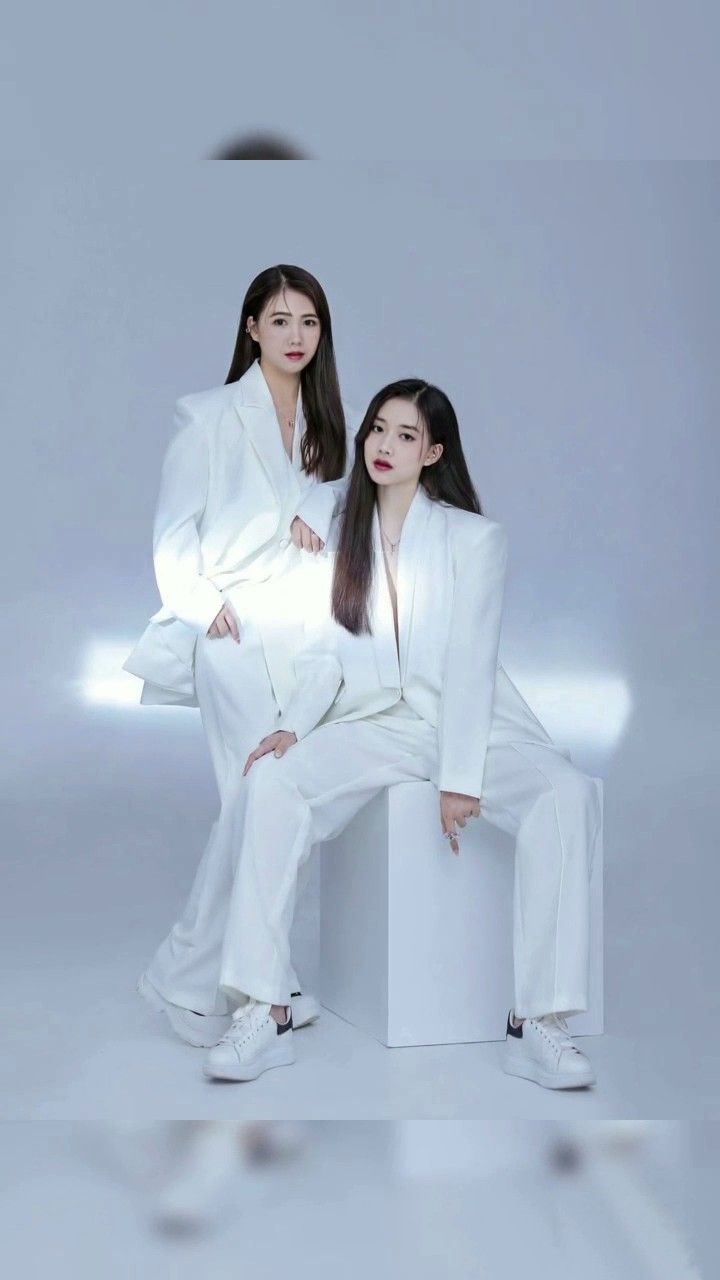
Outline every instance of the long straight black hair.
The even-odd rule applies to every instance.
[[[439,460],[421,470],[420,483],[432,499],[482,515],[480,502],[469,474],[461,443],[457,418],[450,400],[439,388],[419,379],[405,379],[387,385],[373,397],[355,439],[355,457],[340,525],[332,588],[332,615],[341,625],[354,634],[369,632],[368,596],[375,569],[372,536],[372,522],[378,487],[369,475],[364,458],[364,444],[383,405],[392,398],[407,400],[415,405],[430,438],[425,443],[427,448],[436,443],[444,445]]]
[[[345,423],[335,359],[330,311],[325,293],[317,279],[303,268],[285,263],[265,269],[251,282],[243,302],[234,352],[225,384],[238,381],[260,355],[260,347],[246,331],[249,317],[258,319],[267,305],[286,289],[293,289],[307,297],[312,304],[320,322],[320,340],[314,357],[301,373],[301,389],[306,428],[302,443],[302,461],[305,472],[323,481],[336,479],[345,473],[346,441]]]

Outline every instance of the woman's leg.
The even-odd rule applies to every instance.
[[[518,742],[511,745],[489,745],[483,783],[482,814],[488,821],[516,836],[514,916],[515,1013],[519,1017],[537,1017],[554,1012],[567,1015],[587,1008],[589,949],[589,883],[595,845],[602,822],[595,784],[552,745]]]
[[[229,912],[220,976],[221,990],[240,1005],[248,996],[268,1004],[288,1005],[290,989],[289,935],[294,910],[298,870],[306,860],[313,845],[336,835],[377,792],[394,783],[432,777],[437,751],[435,730],[420,719],[404,721],[379,717],[321,726],[293,747],[280,759],[266,755],[251,768],[245,806],[239,805],[232,820],[228,804],[222,819],[227,821],[227,838],[236,848],[236,872]]]
[[[195,676],[199,704],[222,805],[231,783],[236,816],[242,809],[246,787],[238,784],[247,755],[274,726],[278,714],[258,632],[250,622],[243,625],[240,645],[230,638],[216,639],[201,638],[197,645]],[[218,990],[220,959],[234,872],[227,845],[222,841],[219,819],[213,826],[182,915],[158,949],[144,976],[162,997],[174,1005],[208,1015],[228,1015],[232,1006]],[[292,991],[299,988],[295,977]]]

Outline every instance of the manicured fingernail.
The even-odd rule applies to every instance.
[[[276,750],[274,753],[274,754],[276,757],[280,757],[282,753],[281,752],[280,750]]]

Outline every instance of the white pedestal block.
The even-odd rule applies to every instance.
[[[321,848],[320,996],[324,1006],[389,1046],[504,1040],[507,1013],[513,1002],[512,907],[515,841],[480,818],[464,828],[460,856],[453,856],[440,830],[437,791],[429,781],[398,784],[368,803],[341,835]],[[572,1034],[600,1034],[603,1029],[603,836],[599,836],[591,884],[591,952],[589,1010],[572,1019]],[[602,781],[596,780],[602,811]]]

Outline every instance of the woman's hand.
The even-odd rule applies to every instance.
[[[208,638],[223,638],[230,634],[236,643],[240,643],[240,637],[238,623],[228,604],[225,604],[215,618],[207,632]]]
[[[323,549],[325,544],[313,530],[297,515],[292,521],[290,530],[293,543],[297,548],[316,553]]]
[[[450,846],[454,854],[459,854],[459,836],[456,827],[464,828],[468,817],[479,817],[481,806],[478,798],[458,793],[442,791],[440,795],[442,831],[449,840]]]
[[[276,731],[262,740],[254,751],[250,753],[243,770],[243,777],[247,774],[255,761],[272,751],[276,757],[282,757],[289,748],[297,742],[297,738],[294,732],[286,731]]]

